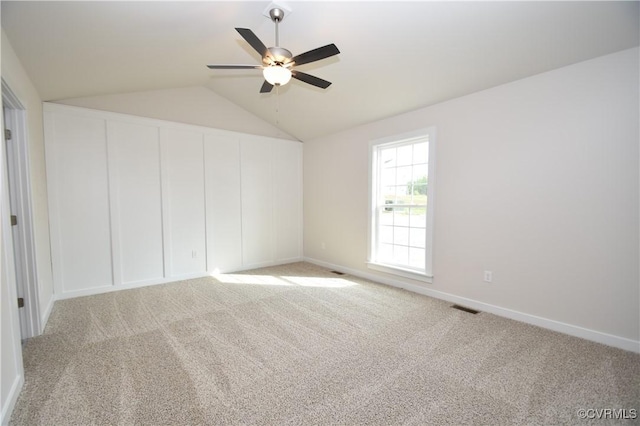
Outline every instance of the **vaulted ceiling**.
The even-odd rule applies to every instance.
[[[1,1],[2,28],[44,101],[168,88],[203,86],[267,121],[273,122],[276,109],[278,127],[303,141],[596,57],[639,45],[639,3],[634,1],[576,2],[500,2],[296,1],[278,2],[291,10],[280,25],[280,44],[296,54],[334,42],[342,53],[337,56],[298,68],[334,83],[325,91],[294,80],[269,94],[258,93],[263,80],[260,70],[223,71],[206,69],[207,63],[258,64],[261,58],[233,28],[248,27],[268,46],[274,45],[274,25],[264,14],[269,9],[269,1],[197,2],[82,2],[31,2]]]

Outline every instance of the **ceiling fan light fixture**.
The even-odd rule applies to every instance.
[[[263,74],[266,81],[271,84],[277,86],[281,86],[286,84],[290,81],[292,74],[290,70],[278,64],[264,67]]]
[[[331,57],[340,53],[335,44],[330,44],[293,56],[289,50],[279,46],[279,36],[278,25],[285,15],[285,11],[290,12],[289,8],[282,8],[273,2],[269,9],[269,16],[275,25],[275,47],[267,47],[249,28],[235,28],[240,35],[262,58],[262,65],[251,65],[211,64],[206,66],[210,69],[221,69],[225,70],[236,69],[262,69],[264,80],[259,93],[270,93],[274,86],[281,86],[286,84],[293,78],[304,83],[326,90],[331,84],[330,82],[294,69],[295,67]]]

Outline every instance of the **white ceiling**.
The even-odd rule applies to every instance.
[[[295,81],[269,94],[258,93],[263,80],[259,70],[224,71],[206,69],[207,63],[256,64],[261,60],[233,28],[248,27],[268,46],[274,45],[274,24],[263,14],[270,1],[200,2],[27,2],[1,1],[2,27],[44,101],[90,96],[202,85],[273,124],[276,114],[279,127],[302,141],[429,105],[609,53],[639,45],[639,2],[398,2],[286,1],[292,11],[280,25],[280,45],[297,54],[334,42],[342,52],[338,56],[302,66],[298,69],[334,83],[326,91]]]

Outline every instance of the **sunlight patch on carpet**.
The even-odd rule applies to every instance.
[[[343,278],[336,278],[296,276],[282,276],[243,274],[216,274],[212,276],[220,282],[226,284],[251,285],[274,286],[296,286],[309,287],[332,288],[342,288],[356,286],[359,284]]]
[[[358,284],[349,280],[341,278],[325,278],[321,277],[283,276],[283,278],[296,284],[301,286],[310,287],[337,288],[342,288],[346,287],[357,286]]]
[[[214,278],[219,281],[226,284],[240,284],[272,286],[293,286],[294,284],[285,280],[283,280],[275,276],[265,275],[254,275],[232,274],[220,274],[218,275],[214,275]]]

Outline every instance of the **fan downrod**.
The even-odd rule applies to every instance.
[[[279,45],[279,22],[281,22],[284,17],[284,12],[282,9],[278,8],[274,8],[270,10],[269,14],[271,18],[275,25],[275,47],[277,48]]]

